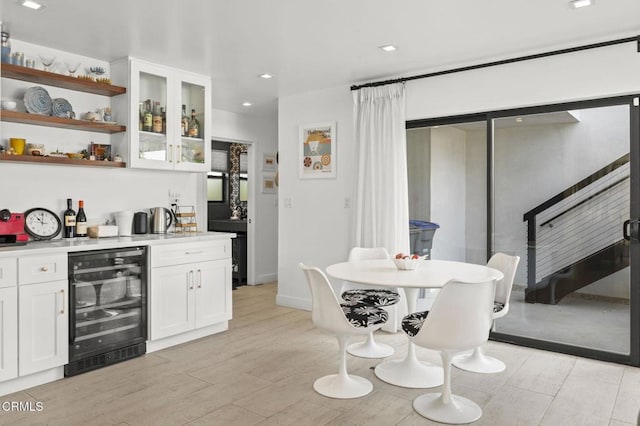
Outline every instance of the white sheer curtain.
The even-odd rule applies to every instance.
[[[357,167],[355,203],[353,223],[355,232],[353,246],[368,247],[385,247],[391,255],[399,252],[408,253],[410,249],[409,236],[408,189],[407,173],[405,88],[403,83],[366,88],[354,91],[354,121]]]

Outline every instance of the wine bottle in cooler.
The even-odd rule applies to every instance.
[[[79,204],[78,211],[76,217],[76,232],[75,237],[87,237],[87,220],[86,215],[84,209],[84,201],[79,199]]]
[[[68,198],[67,201],[67,208],[64,212],[63,216],[64,220],[64,227],[63,234],[64,238],[71,238],[75,237],[76,219],[76,213],[72,207],[72,199]]]

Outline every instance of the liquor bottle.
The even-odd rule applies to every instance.
[[[67,201],[67,209],[65,210],[63,215],[64,219],[64,229],[63,234],[64,238],[72,238],[75,236],[76,218],[76,214],[72,207],[72,199],[68,198]]]
[[[143,130],[144,116],[144,103],[140,102],[139,105],[139,130]]]
[[[78,211],[76,217],[76,230],[75,237],[87,237],[87,222],[86,215],[84,209],[84,201],[79,199],[79,204]]]
[[[166,134],[166,112],[164,107],[161,108],[162,126],[162,133],[165,134]]]
[[[153,108],[152,123],[152,131],[156,133],[162,133],[162,117],[161,113],[160,102],[156,101]]]
[[[152,101],[149,100],[145,101],[145,109],[143,119],[143,131],[146,131],[151,132],[152,130],[152,123],[153,123],[151,107],[151,102]]]
[[[200,124],[198,120],[196,118],[196,114],[195,109],[192,109],[191,116],[191,120],[189,121],[188,128],[188,136],[196,138],[199,137],[200,131]]]
[[[188,128],[188,124],[189,120],[186,114],[186,105],[182,105],[181,126],[181,136],[187,136]]]

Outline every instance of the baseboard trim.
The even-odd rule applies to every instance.
[[[163,349],[197,339],[222,332],[228,330],[228,321],[222,321],[222,322],[209,326],[204,327],[184,333],[152,341],[151,340],[147,341],[147,353],[151,353]]]
[[[256,276],[255,282],[248,285],[256,285],[274,282],[275,280],[276,282],[278,277],[277,273],[271,273],[267,274],[263,274]]]
[[[47,370],[16,378],[0,383],[0,396],[2,396],[27,389],[64,378],[64,367],[60,366]]]
[[[276,297],[276,303],[278,306],[282,306],[286,307],[311,311],[312,304],[310,299],[306,299],[282,295],[278,294]]]

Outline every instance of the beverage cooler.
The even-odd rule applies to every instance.
[[[141,355],[146,352],[147,328],[146,322],[147,312],[147,255],[145,246],[128,248],[70,253],[68,262],[70,293],[69,346],[69,364],[65,366],[65,375],[69,376],[92,370]]]

